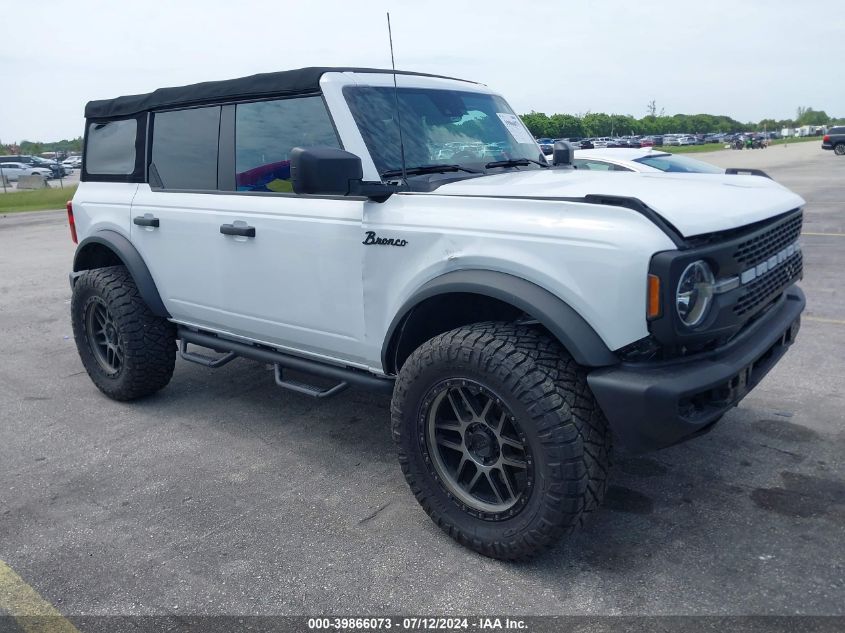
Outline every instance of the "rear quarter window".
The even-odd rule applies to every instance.
[[[139,182],[143,180],[143,144],[145,116],[128,119],[101,121],[88,121],[86,136],[85,159],[83,171],[83,180],[100,180],[126,182]]]

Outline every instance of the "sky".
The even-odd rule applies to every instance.
[[[643,117],[651,99],[667,114],[723,113],[742,121],[792,118],[800,105],[845,118],[845,13],[842,0],[559,0],[460,2],[456,0],[273,0],[145,0],[41,0],[23,5],[1,0],[6,6],[0,26],[0,140],[5,143],[27,140],[53,141],[82,135],[84,105],[89,100],[141,93],[162,87],[310,66],[344,66],[391,67],[385,13],[390,10],[397,68],[476,80],[500,92],[517,112],[573,113],[602,112]],[[22,8],[20,14],[8,11],[12,5]]]

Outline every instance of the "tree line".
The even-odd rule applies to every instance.
[[[638,119],[632,116],[589,112],[583,115],[563,114],[547,114],[533,111],[520,116],[531,133],[538,138],[559,138],[665,134],[676,133],[703,133],[757,131],[779,131],[784,128],[808,125],[824,125],[845,124],[845,118],[834,119],[822,111],[817,111],[810,107],[798,107],[795,118],[786,120],[764,119],[758,122],[741,122],[725,115],[698,114],[691,115],[677,114],[669,116],[658,110],[653,100],[648,105],[648,115]]]
[[[678,133],[702,133],[758,131],[779,131],[784,128],[792,128],[807,125],[845,125],[845,118],[834,118],[819,110],[815,110],[811,107],[798,107],[795,118],[782,120],[764,119],[758,122],[743,123],[725,115],[697,114],[693,115],[679,114],[668,116],[658,109],[654,100],[647,105],[647,115],[639,119],[632,116],[590,112],[581,115],[563,114],[547,114],[533,111],[520,116],[532,134],[539,138],[560,138],[635,135],[648,135]],[[0,140],[0,154],[38,155],[46,152],[81,153],[84,140],[80,137],[53,142],[23,141],[18,144],[4,144]]]
[[[0,140],[0,154],[39,155],[46,152],[82,153],[83,138],[81,136],[74,139],[64,139],[60,141],[50,142],[30,141],[24,140],[17,144],[5,144]]]

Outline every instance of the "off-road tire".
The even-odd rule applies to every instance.
[[[431,339],[412,353],[400,370],[392,401],[392,434],[403,473],[415,497],[436,524],[458,542],[487,556],[512,560],[530,558],[581,526],[589,514],[600,505],[607,486],[611,452],[611,435],[604,416],[588,388],[585,372],[557,342],[531,326],[494,322],[486,322],[458,328]],[[492,522],[467,511],[432,470],[430,453],[422,437],[427,393],[444,381],[462,377],[480,383],[498,395],[518,420],[534,459],[534,484],[521,510],[514,517]]]
[[[834,147],[834,152],[835,154],[840,156],[845,155],[845,143],[841,142],[837,143]]]
[[[75,341],[82,363],[93,382],[103,393],[114,400],[127,401],[153,394],[167,385],[173,375],[176,352],[176,327],[166,319],[154,315],[141,297],[132,277],[124,266],[114,266],[86,271],[76,279],[71,300],[71,317]],[[111,375],[103,369],[98,361],[86,328],[86,313],[93,301],[105,306],[113,322],[117,339],[121,346],[123,359],[119,370]]]

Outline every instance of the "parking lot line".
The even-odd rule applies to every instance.
[[[14,617],[20,630],[26,633],[79,633],[78,629],[65,618],[50,603],[46,601],[10,567],[0,559],[0,611],[5,615]]]
[[[800,318],[809,321],[834,324],[841,325],[845,325],[845,320],[819,317],[807,316],[803,316]]]
[[[845,237],[845,233],[840,233],[818,232],[802,232],[801,235],[804,236],[826,236],[841,237]]]

